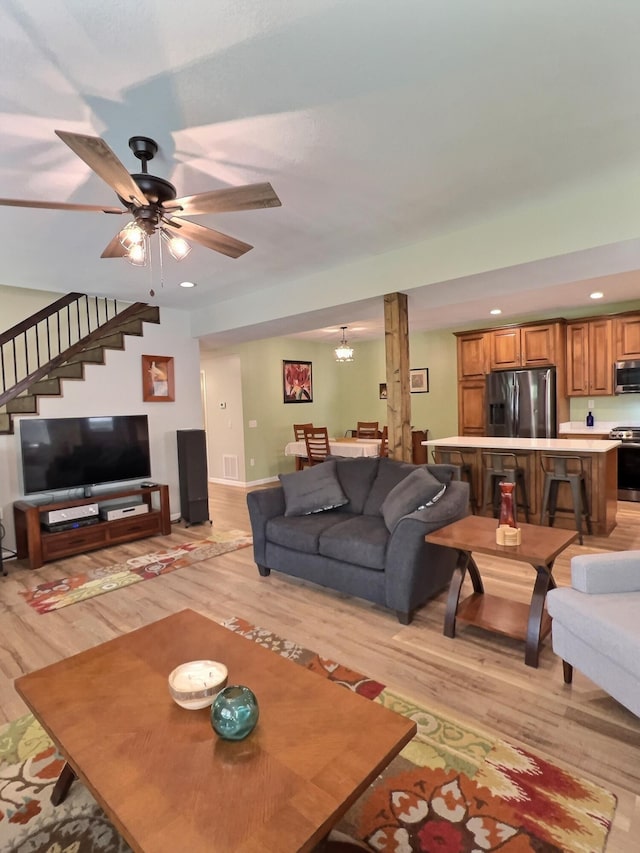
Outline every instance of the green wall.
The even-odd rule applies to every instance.
[[[384,340],[354,343],[354,362],[340,364],[335,361],[333,345],[287,338],[273,338],[243,344],[220,351],[216,355],[235,353],[240,357],[241,369],[246,475],[247,481],[260,481],[294,469],[294,459],[284,455],[284,446],[293,439],[292,423],[303,422],[326,425],[331,436],[342,436],[347,429],[354,429],[358,420],[377,420],[382,425],[387,423],[386,400],[379,400],[379,384],[385,381],[385,363]],[[452,332],[432,332],[410,335],[410,362],[412,367],[429,369],[429,393],[411,395],[411,425],[418,429],[430,429],[430,437],[441,437],[457,433],[456,348]],[[283,403],[282,360],[312,361],[313,403]],[[248,426],[251,421],[257,421],[257,427]]]

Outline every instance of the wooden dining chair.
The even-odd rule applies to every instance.
[[[328,432],[326,427],[314,427],[311,429],[307,429],[304,435],[307,452],[308,465],[312,466],[325,461],[326,456],[330,454]]]
[[[293,424],[294,437],[296,441],[304,441],[305,435],[305,431],[309,429],[313,429],[313,423],[306,423],[304,424]],[[305,467],[309,466],[309,461],[307,456],[296,456],[296,470],[301,470]]]
[[[357,438],[364,438],[375,439],[379,438],[378,422],[364,422],[358,421],[356,435]]]
[[[303,424],[293,424],[293,429],[296,442],[297,441],[303,441],[304,439],[305,430],[309,429],[313,429],[313,423],[305,423]]]
[[[379,453],[379,457],[388,457],[388,428],[386,424],[382,429],[381,436],[381,441]]]

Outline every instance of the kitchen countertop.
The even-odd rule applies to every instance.
[[[618,440],[600,439],[569,439],[565,438],[551,439],[506,438],[494,437],[457,436],[434,439],[420,443],[427,446],[450,447],[466,447],[472,449],[521,450],[530,450],[568,452],[599,453],[605,453],[615,449],[622,443]]]
[[[560,435],[573,434],[577,434],[586,435],[591,433],[608,435],[611,430],[623,426],[640,426],[638,422],[634,421],[630,422],[625,421],[612,421],[596,420],[594,427],[587,427],[584,421],[575,421],[560,423],[558,431]]]

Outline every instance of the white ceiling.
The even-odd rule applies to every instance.
[[[140,170],[127,145],[130,135],[151,135],[161,147],[149,170],[175,184],[179,195],[269,180],[283,202],[281,208],[198,217],[199,222],[253,244],[253,251],[235,261],[198,245],[180,266],[168,258],[161,273],[98,257],[123,221],[105,214],[0,207],[0,284],[63,292],[75,290],[146,301],[151,286],[158,304],[201,313],[208,308],[265,291],[481,223],[602,175],[640,167],[640,4],[635,0],[416,0],[227,0],[126,0],[5,0],[0,7],[0,197],[115,205],[115,194],[54,135],[55,128],[102,136],[132,173]],[[490,307],[502,307],[504,320],[540,311],[556,313],[586,305],[594,288],[606,293],[601,305],[640,298],[640,223],[637,238],[621,244],[423,286],[417,281],[408,289],[412,329],[488,324]],[[321,310],[299,314],[217,331],[206,339],[210,346],[274,334],[299,334],[321,339],[348,324],[350,339],[365,338],[382,330],[381,299],[350,300],[347,292]],[[198,282],[190,292],[176,286],[183,278]]]

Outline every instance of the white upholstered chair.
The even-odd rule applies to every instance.
[[[633,713],[640,717],[640,550],[581,555],[571,559],[571,587],[551,590],[547,595],[547,609],[553,619],[552,630],[553,651],[563,659],[564,681],[570,684],[574,666]]]

